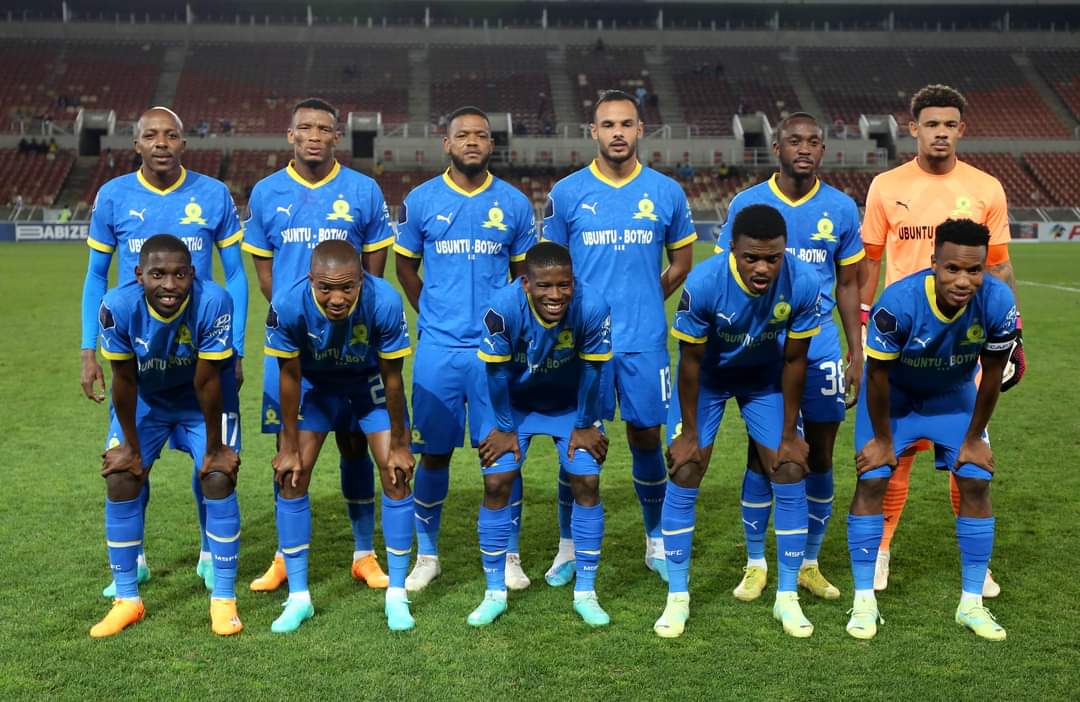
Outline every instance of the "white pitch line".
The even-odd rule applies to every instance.
[[[1023,280],[1024,281],[1017,281],[1018,285],[1032,286],[1069,292],[1080,293],[1080,288],[1079,288],[1035,282]]]

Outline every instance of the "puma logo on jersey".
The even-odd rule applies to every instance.
[[[729,315],[725,315],[721,312],[717,312],[716,316],[722,319],[729,324],[733,323],[733,320],[737,313],[730,313]]]
[[[583,203],[579,206],[583,209],[589,210],[593,215],[597,215],[598,202],[594,202],[591,204]]]
[[[913,337],[913,341],[919,344],[925,349],[927,345],[932,338],[928,336],[925,340],[918,337]]]
[[[898,200],[897,201],[896,199],[895,204],[904,208],[909,211],[910,211],[909,205],[908,204]]]
[[[288,207],[276,206],[276,212],[280,212],[284,213],[287,217],[291,217],[291,208],[294,206],[291,203]]]
[[[149,342],[139,337],[135,337],[134,341],[143,347],[145,353],[149,353]]]
[[[437,221],[444,221],[448,224],[452,223],[451,222],[452,214],[446,215],[439,214],[435,216]]]
[[[142,210],[137,211],[133,209],[129,209],[129,215],[136,218],[140,219],[140,221],[145,222],[145,213],[147,208],[143,208]]]

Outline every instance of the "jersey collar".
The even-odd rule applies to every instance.
[[[947,324],[953,322],[961,316],[966,309],[967,305],[958,310],[955,315],[950,318],[939,309],[936,298],[936,293],[933,275],[927,275],[924,279],[924,283],[925,293],[930,307],[935,317],[940,321]]]
[[[319,303],[315,295],[314,287],[309,285],[309,289],[311,293],[312,299],[317,309],[321,315],[329,321],[336,321],[334,320],[330,320],[326,313],[325,309]],[[348,312],[347,318],[352,316],[364,292],[361,289],[361,294],[358,295]]]
[[[615,188],[620,188],[632,182],[642,171],[642,164],[638,161],[630,175],[620,181],[614,181],[603,174],[600,170],[595,159],[589,166],[589,170],[593,176],[605,184]]]
[[[185,168],[181,165],[180,175],[176,181],[171,185],[164,189],[160,189],[151,184],[142,173],[141,168],[136,171],[138,182],[147,189],[153,193],[164,196],[175,191],[185,182],[187,172]]]
[[[472,191],[468,191],[462,188],[455,183],[450,176],[450,169],[448,168],[443,174],[442,178],[444,183],[453,191],[466,197],[473,197],[483,192],[489,188],[493,182],[493,176],[489,171],[484,181],[479,187]]]
[[[144,298],[148,311],[153,318],[163,323],[168,324],[174,321],[183,314],[191,299],[190,291],[188,295],[184,300],[178,310],[170,317],[165,317],[161,315]]]
[[[780,188],[778,182],[778,173],[774,173],[772,177],[768,180],[769,187],[773,194],[783,203],[791,207],[797,207],[804,204],[810,200],[816,195],[820,188],[821,183],[820,179],[815,178],[815,183],[808,193],[798,200],[792,200],[786,196]]]
[[[315,183],[311,183],[304,179],[295,169],[293,165],[294,162],[291,159],[286,168],[286,172],[293,180],[310,189],[316,189],[330,182],[337,176],[340,171],[340,162],[335,160],[334,164],[327,176]]]
[[[557,326],[560,320],[555,322],[548,323],[540,316],[535,307],[531,296],[526,292],[526,297],[531,311],[536,320],[545,328],[549,329]]]
[[[752,297],[759,297],[759,294],[755,293],[748,288],[738,272],[734,254],[729,252],[728,262],[730,271],[733,278],[740,288],[748,295]]]

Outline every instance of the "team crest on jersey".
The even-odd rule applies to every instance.
[[[276,411],[272,408],[267,408],[265,412],[264,419],[264,424],[269,425],[280,425],[280,420]]]
[[[822,217],[817,223],[817,232],[811,236],[811,241],[824,241],[833,243],[837,242],[837,238],[833,235],[834,229],[834,223],[828,218],[828,214],[824,213]]]
[[[350,213],[350,204],[344,199],[342,195],[339,195],[339,198],[334,201],[332,205],[332,212],[325,218],[329,221],[340,221],[353,222],[354,218]]]
[[[508,227],[504,222],[504,211],[499,207],[497,201],[494,206],[488,210],[488,219],[481,224],[481,228],[493,228],[502,231],[506,231]]]
[[[659,217],[654,213],[655,205],[651,199],[650,200],[646,192],[638,203],[638,210],[633,214],[632,218],[636,220],[645,219],[652,221],[656,221]]]
[[[417,429],[413,429],[411,432],[411,440],[413,444],[417,444],[421,445],[426,443],[422,436],[421,432]]]
[[[121,443],[118,435],[114,434],[114,435],[110,437],[107,445],[107,449],[112,449],[118,447]]]
[[[973,215],[971,198],[965,195],[956,197],[954,209],[950,213],[950,217],[957,218],[971,218]]]
[[[791,311],[791,305],[782,299],[774,306],[772,313],[772,318],[769,322],[773,324],[785,322],[790,317]]]
[[[986,340],[986,336],[985,331],[982,325],[978,323],[972,323],[966,331],[964,345],[983,344]]]
[[[368,345],[369,335],[367,326],[361,323],[353,326],[350,341],[350,345]]]
[[[206,225],[207,223],[203,216],[203,212],[201,206],[192,198],[190,202],[186,205],[184,210],[185,216],[180,220],[180,224],[193,224]]]
[[[559,333],[554,350],[571,349],[574,347],[574,338],[571,330],[564,330]]]
[[[179,345],[192,345],[192,339],[193,341],[192,333],[188,326],[182,323],[178,326],[176,339]]]

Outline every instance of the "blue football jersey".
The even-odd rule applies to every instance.
[[[243,249],[252,254],[273,259],[272,275],[274,287],[290,285],[308,274],[312,250],[322,241],[334,239],[348,240],[358,251],[371,252],[393,245],[393,233],[390,226],[389,212],[378,184],[371,178],[336,162],[327,177],[315,184],[308,183],[295,171],[291,162],[288,166],[259,181],[253,189],[249,205],[250,217],[244,224]]]
[[[305,278],[275,292],[267,317],[265,354],[281,358],[300,358],[303,377],[317,388],[343,394],[368,392],[368,378],[379,370],[378,359],[401,358],[411,353],[407,324],[400,296],[388,282],[364,272],[362,292],[347,319],[331,321],[316,300],[310,282]]]
[[[199,407],[193,386],[197,358],[220,360],[232,357],[232,300],[226,290],[213,282],[195,280],[188,296],[176,313],[167,318],[160,316],[146,301],[144,290],[138,282],[132,281],[109,291],[101,301],[98,317],[102,356],[110,360],[136,359],[137,363],[137,388],[140,397],[150,405],[189,409]]]
[[[522,411],[551,413],[576,407],[582,361],[606,361],[612,357],[611,320],[607,303],[596,289],[578,282],[565,316],[560,321],[548,324],[539,317],[520,279],[498,291],[486,307],[480,325],[482,337],[477,354],[483,361],[493,363],[508,362],[511,366],[510,394],[512,407]]]
[[[214,246],[225,248],[241,241],[243,234],[234,203],[227,186],[213,178],[182,168],[177,182],[163,191],[150,184],[139,171],[114,178],[102,186],[95,200],[87,242],[91,248],[106,253],[116,253],[118,257],[118,286],[136,279],[134,273],[143,243],[154,234],[168,233],[180,238],[190,250],[197,277],[202,280],[212,281],[212,250]]]
[[[555,184],[549,197],[543,225],[543,238],[567,246],[571,253],[575,277],[602,293],[611,308],[613,348],[620,353],[665,350],[667,323],[660,277],[663,269],[665,249],[676,249],[690,244],[697,238],[686,196],[675,181],[652,169],[638,164],[630,177],[618,184],[603,176],[594,161],[590,166],[573,173]]]
[[[967,305],[950,318],[938,308],[933,273],[928,269],[902,279],[887,287],[871,312],[866,341],[867,355],[878,360],[898,361],[890,365],[889,382],[908,392],[920,394],[941,394],[972,383],[980,353],[985,349],[992,352],[1007,352],[1017,335],[1016,320],[1018,315],[1013,294],[1007,285],[989,275],[984,275],[982,285]]]
[[[819,283],[811,270],[790,254],[786,254],[778,277],[764,294],[757,295],[750,291],[737,273],[734,255],[730,253],[722,256],[714,256],[695,267],[689,275],[677,308],[671,333],[682,342],[707,345],[701,368],[706,380],[721,384],[755,382],[760,379],[776,380],[775,374],[782,364],[785,335],[795,338],[807,338],[818,334],[821,324]],[[747,374],[747,370],[761,370],[761,378]]]
[[[394,251],[410,258],[422,258],[424,270],[418,325],[422,337],[441,346],[456,348],[475,348],[481,339],[476,323],[495,291],[508,284],[510,261],[523,261],[526,253],[536,240],[535,222],[531,202],[516,188],[489,174],[483,186],[470,193],[460,188],[451,180],[448,172],[430,179],[410,192],[401,206]]]
[[[854,264],[864,257],[857,205],[849,196],[818,179],[808,194],[797,201],[790,200],[778,187],[778,174],[774,174],[770,179],[740,192],[731,202],[715,251],[731,248],[731,228],[736,215],[746,206],[764,204],[778,210],[784,218],[787,226],[787,251],[814,269],[821,281],[822,315],[830,315],[835,304],[836,267]]]

